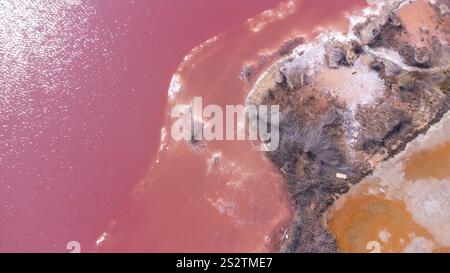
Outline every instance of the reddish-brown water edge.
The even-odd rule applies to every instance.
[[[114,218],[128,210],[129,195],[154,158],[157,150],[167,95],[167,85],[180,61],[191,49],[203,41],[277,4],[279,0],[242,0],[238,1],[218,0],[152,0],[148,1],[126,0],[114,1],[92,0],[0,0],[0,207],[0,251],[66,251],[66,243],[73,240],[81,242],[81,251],[92,251],[96,240]],[[142,221],[176,221],[178,216],[169,213],[160,219],[149,218]],[[178,195],[167,194],[166,206]],[[161,235],[150,232],[143,237]],[[154,192],[163,198],[165,191]]]
[[[214,252],[261,251],[275,251],[281,242],[283,231],[289,224],[292,208],[280,173],[249,141],[217,141],[204,143],[203,149],[195,149],[189,144],[173,141],[169,135],[173,120],[168,117],[164,125],[160,150],[155,161],[133,192],[131,205],[128,211],[112,222],[97,242],[99,251],[127,251],[170,252],[185,251],[189,252],[208,251]],[[190,104],[195,96],[202,96],[203,104],[232,105],[242,104],[251,85],[238,78],[245,64],[259,63],[259,72],[268,65],[262,56],[267,55],[275,56],[274,52],[284,42],[297,36],[314,37],[313,30],[320,26],[346,30],[347,22],[345,11],[364,6],[364,1],[322,1],[284,2],[272,13],[265,13],[226,32],[218,34],[192,51],[179,67],[171,72],[180,76],[182,87],[180,93],[168,103],[167,112],[176,104]],[[170,85],[167,79],[166,88]]]

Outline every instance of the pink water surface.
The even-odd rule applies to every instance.
[[[195,46],[220,33],[227,33],[215,48],[235,55],[211,53],[212,59],[204,61],[193,58],[200,68],[180,70],[181,75],[190,78],[191,91],[184,93],[179,102],[189,100],[193,95],[202,94],[209,103],[240,103],[245,96],[246,86],[237,78],[244,60],[252,62],[258,58],[256,51],[274,48],[293,32],[309,33],[313,26],[335,22],[344,10],[362,2],[357,0],[305,1],[298,11],[283,21],[273,24],[259,35],[251,34],[243,24],[245,20],[277,5],[280,0],[123,0],[119,1],[73,0],[0,0],[0,251],[66,252],[66,242],[79,241],[83,251],[263,251],[265,236],[271,234],[271,228],[284,223],[277,215],[278,210],[288,211],[281,176],[262,155],[250,149],[249,143],[211,143],[211,151],[221,151],[225,162],[241,163],[249,170],[262,170],[267,188],[259,187],[255,177],[249,180],[247,191],[238,192],[225,189],[223,181],[236,177],[233,172],[205,175],[205,154],[192,153],[187,146],[171,143],[173,149],[161,159],[161,167],[152,167],[160,142],[161,127],[171,125],[164,117],[169,81],[183,59]],[[221,77],[221,69],[212,60],[229,61],[222,78],[223,86],[208,93],[212,84],[211,77]],[[112,231],[103,246],[96,248],[96,240],[104,231]],[[238,206],[238,222],[226,212]],[[231,88],[234,95],[230,96],[222,92],[226,88]],[[142,190],[138,199],[134,192]]]
[[[117,215],[127,207],[130,192],[154,157],[158,143],[168,84],[172,73],[189,50],[206,39],[274,5],[277,1],[244,0],[240,1],[210,0],[137,0],[105,1],[88,0],[74,1],[52,0],[1,0],[0,5],[0,200],[0,251],[65,251],[66,242],[73,240],[80,241],[83,251],[89,251],[97,238]]]
[[[201,252],[246,252],[277,251],[283,239],[283,233],[289,226],[292,208],[281,173],[249,141],[214,141],[201,143],[200,147],[173,141],[170,137],[170,130],[173,120],[168,118],[164,124],[166,135],[155,163],[134,190],[132,205],[126,214],[112,222],[111,227],[100,240],[99,251]],[[260,63],[259,70],[265,69],[277,55],[277,47],[299,34],[312,39],[315,35],[312,31],[317,27],[330,27],[346,30],[346,11],[363,6],[361,1],[310,1],[291,1],[292,5],[281,5],[271,12],[252,19],[214,37],[192,51],[175,72],[181,77],[182,89],[168,104],[168,109],[177,104],[189,104],[196,95],[202,97],[204,105],[213,104],[222,106],[242,104],[251,85],[238,77],[245,64]]]

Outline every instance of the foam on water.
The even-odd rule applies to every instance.
[[[181,76],[178,74],[174,74],[172,77],[169,88],[168,93],[169,100],[171,100],[175,99],[175,96],[181,91],[182,87],[182,83]]]

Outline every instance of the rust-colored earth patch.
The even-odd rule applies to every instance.
[[[374,251],[373,246],[378,244],[380,252],[402,252],[415,239],[420,238],[431,243],[433,239],[431,235],[423,228],[415,223],[403,202],[395,200],[389,200],[380,195],[376,196],[372,195],[357,195],[349,198],[335,212],[329,223],[331,231],[337,238],[338,247],[340,252],[351,252],[364,253]]]
[[[430,149],[422,150],[415,154],[409,157],[405,161],[405,179],[409,181],[420,179],[429,179],[427,178],[444,179],[450,177],[450,141],[436,146]]]

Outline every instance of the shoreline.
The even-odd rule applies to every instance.
[[[281,171],[290,190],[290,195],[296,207],[288,239],[281,248],[281,252],[334,252],[338,250],[335,240],[324,223],[325,211],[342,195],[368,175],[382,162],[400,153],[408,143],[440,121],[449,108],[450,99],[443,87],[446,81],[445,73],[449,58],[448,38],[435,29],[425,34],[412,32],[403,21],[409,22],[404,7],[422,8],[427,4],[436,15],[436,19],[443,21],[448,15],[443,13],[441,8],[445,1],[390,1],[382,7],[380,1],[374,9],[365,9],[366,21],[359,18],[350,19],[350,30],[346,35],[327,30],[315,40],[298,46],[291,55],[276,61],[258,77],[246,98],[246,105],[280,103],[286,117],[282,123],[282,137],[285,141],[284,146],[279,152],[265,154]],[[368,71],[355,82],[368,81],[368,85],[357,93],[345,91],[356,87],[350,75],[355,75],[367,67]],[[423,35],[433,50],[420,55],[415,51],[421,51],[420,43],[416,43],[415,36]],[[381,56],[374,54],[374,50],[394,47],[401,61],[396,56]],[[341,77],[347,77],[350,84],[342,85],[342,89],[332,91]],[[415,111],[410,105],[424,107],[426,113]],[[379,81],[383,82],[383,90],[373,89]],[[309,97],[312,103],[300,104]],[[447,21],[438,25],[449,25]],[[414,53],[407,52],[411,47]],[[322,61],[316,57],[324,56]],[[319,78],[320,73],[327,75]],[[318,139],[307,139],[314,136]],[[326,108],[333,109],[330,113]],[[307,118],[312,114],[314,118]]]

